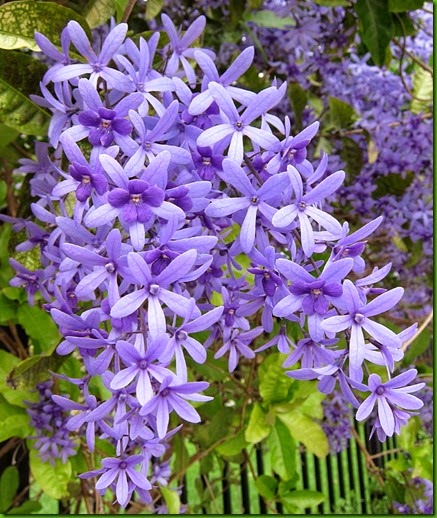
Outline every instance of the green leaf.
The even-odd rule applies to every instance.
[[[353,107],[349,104],[342,100],[335,97],[329,97],[329,113],[330,121],[336,129],[343,129],[348,127],[355,121],[359,118]]]
[[[414,24],[410,17],[409,17],[407,13],[393,13],[392,17],[393,25],[393,36],[403,36],[414,35],[417,33],[417,29]]]
[[[16,302],[9,299],[2,293],[0,293],[0,323],[4,325],[10,320],[15,321],[17,309],[17,305]]]
[[[12,503],[16,493],[19,486],[19,474],[18,469],[14,466],[8,466],[1,475],[0,480],[0,514],[8,510]]]
[[[245,438],[245,433],[243,429],[233,437],[227,440],[221,444],[216,447],[216,451],[221,455],[227,457],[231,457],[239,454],[248,444]]]
[[[70,462],[68,461],[64,464],[57,458],[54,465],[47,462],[43,462],[39,456],[37,451],[30,444],[30,456],[30,470],[35,480],[46,494],[56,499],[60,499],[68,496],[68,485],[72,476],[72,470]]]
[[[115,0],[91,0],[86,7],[84,13],[84,17],[89,27],[92,29],[101,25],[108,21],[108,20],[115,12]]]
[[[39,83],[46,69],[45,65],[32,57],[23,53],[0,50],[0,122],[15,130],[28,134],[43,136],[47,135],[47,129],[50,118],[48,113],[29,99],[28,95],[39,92]]]
[[[373,191],[372,196],[375,199],[379,199],[379,198],[388,194],[396,196],[403,196],[408,187],[410,186],[413,181],[414,177],[414,173],[412,171],[408,171],[404,177],[397,173],[390,173],[380,177],[376,179],[376,189]]]
[[[16,437],[25,438],[31,433],[32,429],[29,423],[29,415],[21,413],[22,414],[18,414],[12,415],[3,420],[1,424],[0,433],[0,442],[1,442],[12,437]]]
[[[329,453],[329,446],[327,438],[321,426],[309,417],[297,410],[292,412],[281,414],[283,413],[276,414],[287,427],[293,438],[305,445],[308,451],[320,458],[326,457]]]
[[[149,21],[156,17],[161,11],[163,7],[164,3],[164,0],[148,0],[146,4],[146,20]]]
[[[60,339],[60,335],[57,327],[49,313],[37,306],[30,306],[26,304],[20,306],[18,310],[17,316],[19,324],[23,327],[27,334],[35,344],[39,346],[40,350],[49,354],[50,354],[59,343]]]
[[[346,169],[347,177],[351,182],[357,176],[358,176],[362,169],[364,164],[363,155],[363,151],[359,144],[352,139],[348,137],[341,137],[341,143],[342,145],[340,155],[342,159],[346,164]]]
[[[295,117],[296,126],[298,130],[302,130],[302,115],[304,110],[307,105],[308,101],[308,95],[305,89],[304,89],[297,83],[290,83],[288,87],[288,94],[290,101]]]
[[[49,371],[56,371],[63,362],[65,358],[55,355],[47,356],[37,355],[26,359],[19,363],[11,372],[8,378],[8,382],[14,387],[21,389],[26,388],[30,389],[34,388],[37,383],[47,380],[50,376]]]
[[[19,134],[19,131],[13,129],[7,126],[2,124],[1,126],[0,124],[0,148],[3,154],[3,149],[5,148],[12,142],[16,139]]]
[[[390,12],[400,12],[411,11],[422,8],[425,0],[389,0],[388,5]]]
[[[289,401],[289,395],[290,387],[295,384],[294,380],[284,375],[284,369],[282,365],[285,359],[285,355],[277,353],[270,355],[264,360],[259,369],[259,375],[260,381],[259,388],[259,392],[265,403],[269,403],[285,401]]]
[[[318,5],[328,7],[336,7],[340,6],[345,7],[351,6],[351,1],[349,0],[314,0],[314,2]]]
[[[317,491],[309,490],[296,490],[286,495],[281,496],[281,502],[284,504],[294,506],[303,509],[319,505],[321,503],[325,500],[325,496],[321,493]]]
[[[118,23],[120,23],[122,19],[124,12],[129,0],[115,0],[116,18]]]
[[[251,22],[260,27],[280,29],[288,28],[296,25],[294,18],[290,17],[281,17],[276,14],[270,10],[262,10],[260,11],[252,12],[244,18],[247,22]]]
[[[252,444],[258,443],[268,436],[270,432],[271,426],[266,420],[267,414],[263,410],[260,404],[256,402],[253,407],[250,416],[248,426],[245,432],[245,437],[246,441]]]
[[[416,98],[413,98],[411,102],[411,111],[416,114],[423,112],[431,111],[431,106],[433,98],[433,77],[430,72],[421,67],[419,67],[415,72],[413,76],[413,85],[412,92]]]
[[[406,351],[405,355],[402,361],[405,366],[414,365],[416,362],[418,357],[425,352],[428,348],[432,347],[432,338],[430,330],[424,329],[414,340],[408,347]]]
[[[362,41],[369,51],[373,60],[377,66],[381,66],[385,63],[387,47],[393,35],[393,25],[388,6],[388,0],[357,0],[355,7],[356,12],[358,16],[359,26],[359,31]]]
[[[180,508],[180,499],[178,494],[176,490],[164,486],[160,486],[160,490],[167,506],[168,514],[179,514]]]
[[[34,40],[34,33],[39,32],[43,34],[56,45],[60,45],[60,36],[62,31],[69,21],[74,20],[81,24],[88,34],[89,38],[91,35],[90,30],[84,18],[71,9],[52,2],[37,1],[31,0],[24,0],[6,3],[0,7],[0,48],[10,50],[24,47],[34,51],[39,51],[39,48]]]
[[[267,440],[267,442],[270,454],[270,460],[273,471],[279,475],[282,480],[289,480],[294,477],[296,470],[296,444],[291,435],[288,429],[280,420],[276,420],[275,426],[271,430]]]
[[[26,501],[22,505],[13,508],[8,511],[8,515],[27,515],[31,514],[36,513],[42,509],[42,507],[40,503],[35,501]]]
[[[275,497],[278,485],[278,483],[276,479],[270,476],[262,474],[255,481],[255,485],[259,494],[263,497],[269,500],[273,500]]]

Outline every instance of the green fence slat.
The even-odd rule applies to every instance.
[[[364,501],[366,506],[367,514],[371,514],[371,500],[369,487],[368,476],[367,477],[368,469],[366,459],[362,451],[360,449],[360,460],[362,475],[363,484],[364,492]],[[366,444],[365,430],[363,424],[358,424],[357,429],[358,427],[358,434],[362,443]]]
[[[349,475],[349,466],[346,449],[340,452],[340,458],[343,483],[344,493],[344,497],[346,501],[348,508],[350,508],[352,503],[351,498],[350,476]]]
[[[341,495],[340,494],[340,482],[338,466],[338,462],[337,455],[332,454],[328,456],[331,470],[331,484],[333,488],[333,506],[334,510],[339,507]]]
[[[323,514],[331,514],[330,495],[328,476],[327,458],[319,459],[318,465],[319,463],[320,476],[321,480],[322,492],[325,496],[325,500],[322,504]]]
[[[297,455],[296,464],[296,470],[299,478],[296,484],[296,489],[300,490],[304,489],[303,479],[302,458],[302,457],[299,446],[296,449],[296,457]]]
[[[356,496],[356,507],[353,511],[356,513],[362,514],[362,500],[360,479],[359,466],[359,456],[360,452],[358,452],[356,441],[352,439],[349,442],[349,447],[353,480],[354,495]]]

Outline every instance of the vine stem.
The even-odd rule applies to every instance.
[[[405,351],[412,342],[421,334],[431,321],[433,317],[433,310],[431,310],[431,311],[421,325],[414,336],[411,339],[404,343],[401,349],[403,351]]]
[[[432,68],[422,61],[409,51],[405,48],[405,44],[403,45],[395,38],[393,38],[393,43],[397,46],[408,56],[416,63],[422,68],[428,72],[432,77],[433,75],[433,68]]]
[[[128,20],[130,16],[136,2],[136,0],[129,0],[123,13],[122,20],[121,18],[121,23],[127,23]]]
[[[363,443],[357,432],[353,426],[351,426],[351,431],[356,441],[358,446],[365,456],[367,464],[371,470],[375,475],[375,476],[382,488],[384,488],[384,481],[379,472],[378,468],[374,462],[372,457]]]

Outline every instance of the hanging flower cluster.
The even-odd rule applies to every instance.
[[[227,356],[230,371],[235,370],[241,358],[252,359],[256,353],[273,346],[288,355],[283,367],[301,366],[285,373],[296,379],[318,379],[321,392],[332,393],[338,380],[343,396],[358,410],[357,419],[365,419],[378,404],[377,436],[392,436],[423,403],[411,394],[424,384],[408,385],[416,375],[414,368],[390,380],[396,362],[403,357],[401,345],[415,333],[416,325],[397,335],[374,318],[394,307],[404,294],[401,286],[388,291],[378,286],[391,268],[390,263],[366,275],[363,256],[368,236],[381,224],[381,216],[354,232],[323,210],[323,202],[340,188],[346,175],[342,170],[327,175],[328,156],[324,155],[316,167],[307,159],[307,147],[318,131],[316,122],[293,137],[290,122],[268,113],[283,100],[288,85],[276,83],[258,93],[237,87],[237,81],[252,63],[255,51],[251,47],[241,53],[222,76],[217,72],[212,51],[189,47],[202,34],[206,18],[200,17],[181,35],[167,16],[162,14],[162,24],[170,42],[159,49],[160,32],[136,41],[126,38],[127,24],[114,26],[99,49],[93,48],[81,26],[72,20],[62,34],[62,53],[41,34],[36,35],[37,44],[54,62],[44,77],[38,102],[53,112],[49,132],[49,145],[39,144],[40,168],[25,163],[20,171],[32,173],[33,214],[42,226],[22,221],[28,233],[26,248],[40,245],[42,268],[32,273],[14,261],[17,273],[12,283],[25,286],[31,299],[38,288],[64,339],[57,349],[59,356],[73,353],[82,359],[85,370],[83,379],[71,379],[83,392],[80,404],[62,396],[53,396],[53,402],[66,411],[74,411],[65,428],[84,432],[89,450],[94,451],[96,435],[114,444],[116,457],[103,459],[102,467],[81,477],[99,476],[96,487],[102,493],[111,487],[119,504],[125,508],[135,490],[142,501],[150,502],[151,472],[174,430],[169,430],[171,413],[193,424],[202,420],[193,403],[213,399],[200,393],[209,387],[207,381],[189,381],[186,355],[199,364],[206,362],[208,347],[216,358]],[[365,362],[386,366],[389,381],[384,382],[374,373],[367,379]],[[90,383],[96,377],[101,378],[110,396],[104,401],[93,395]],[[295,344],[286,334],[288,321],[301,330],[301,339]],[[271,335],[255,352],[253,341],[263,333]],[[69,50],[71,45],[87,62],[77,62]],[[202,343],[196,333],[209,331],[209,338]],[[361,404],[357,392],[371,393]],[[245,257],[251,264],[242,272]]]

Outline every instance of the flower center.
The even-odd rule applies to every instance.
[[[131,197],[131,201],[136,204],[138,204],[141,200],[141,195],[139,194],[132,194]]]
[[[122,461],[119,465],[119,469],[126,469],[127,467],[127,463],[124,461]]]
[[[177,333],[176,338],[181,341],[185,341],[187,339],[188,335],[185,331],[181,330]]]
[[[304,212],[307,206],[308,205],[304,202],[303,201],[299,202],[298,206],[298,210]]]
[[[111,126],[111,122],[106,120],[103,120],[101,123],[102,128],[106,128],[105,129],[110,127]]]
[[[88,184],[92,181],[91,180],[90,176],[86,175],[83,175],[82,178],[82,183],[84,184]]]
[[[155,284],[151,284],[149,287],[149,291],[151,295],[156,295],[158,294],[160,289],[159,285]]]
[[[251,199],[251,203],[255,205],[256,204],[258,204],[259,200],[258,196],[252,196]]]
[[[237,129],[241,129],[243,126],[242,122],[241,121],[237,121],[235,125]]]
[[[377,391],[375,391],[377,395],[381,395],[383,394],[385,390],[383,386],[379,386],[376,390]]]
[[[203,161],[203,165],[208,166],[212,165],[211,164],[211,159],[209,158],[204,158]]]
[[[359,324],[363,323],[365,316],[359,313],[357,313],[354,318],[355,322]]]
[[[168,396],[170,391],[168,389],[164,389],[161,393],[161,396],[165,397]]]
[[[144,370],[147,369],[148,363],[147,361],[143,359],[143,360],[140,361],[138,365],[140,369]]]
[[[320,289],[312,289],[312,294],[316,296],[320,295],[322,292],[322,290]]]
[[[114,263],[110,262],[105,265],[106,272],[107,271],[109,273],[113,273],[115,271],[115,267]]]

